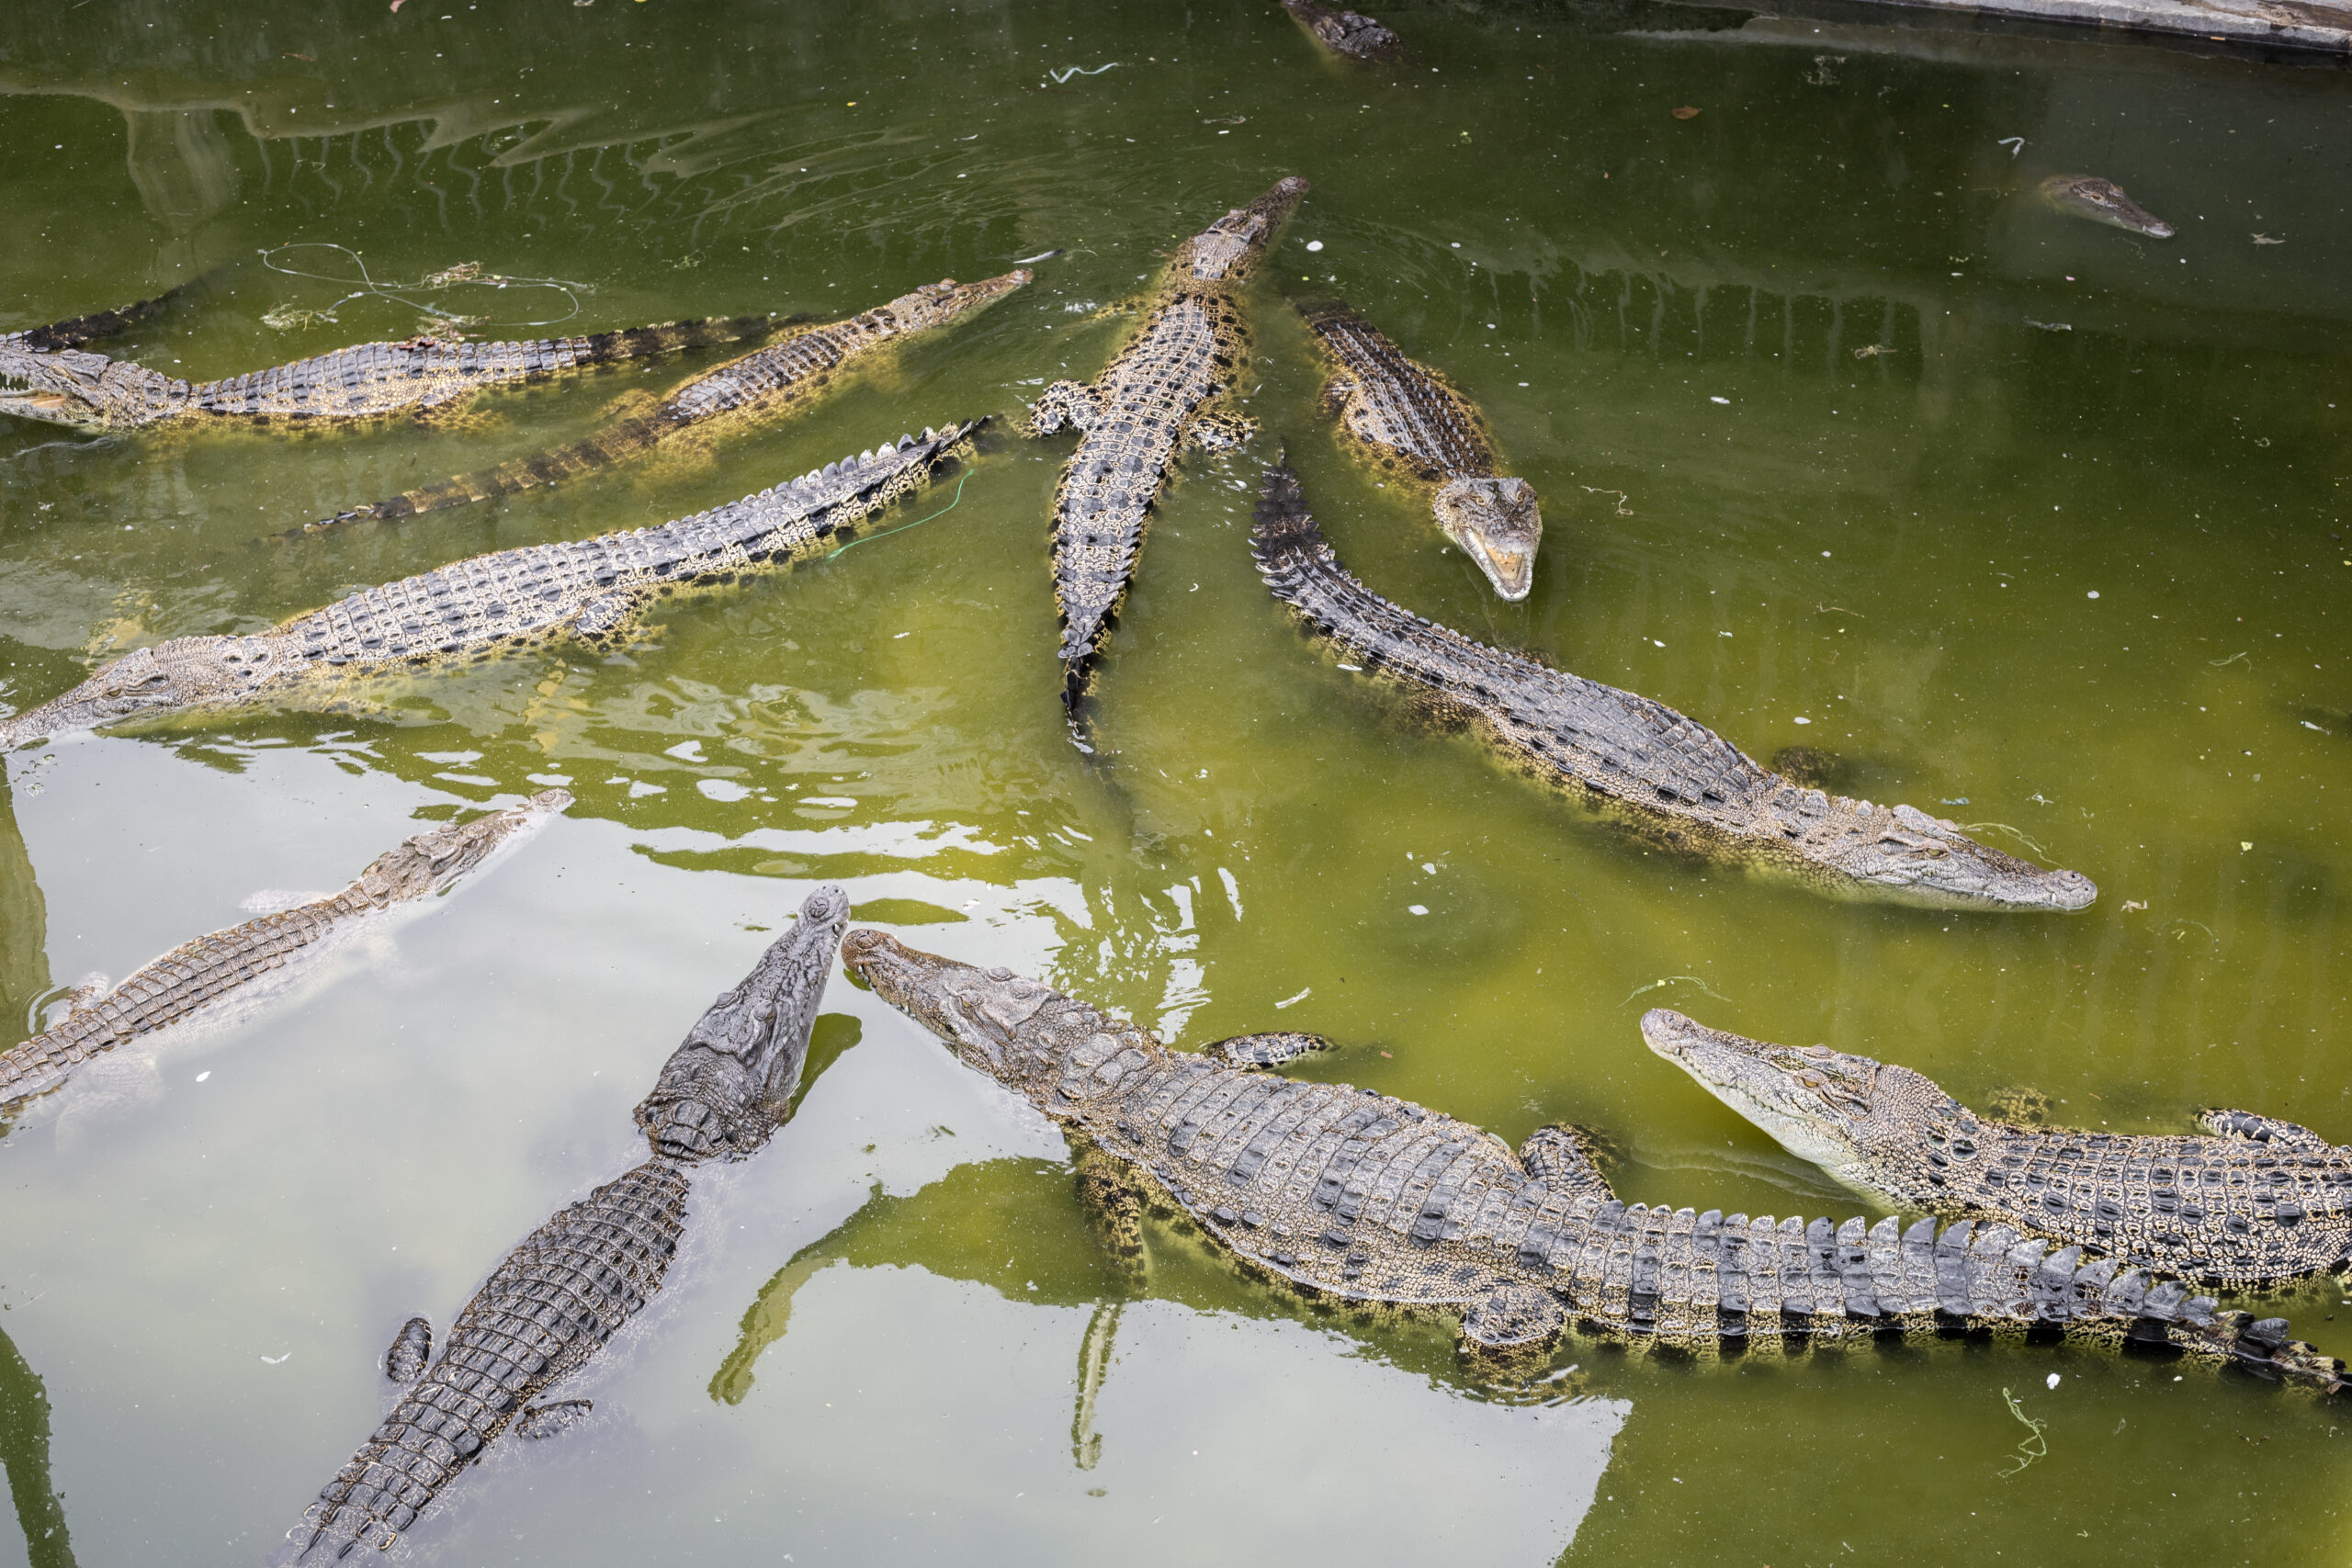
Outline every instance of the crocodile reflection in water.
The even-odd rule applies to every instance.
[[[1661,704],[1474,641],[1383,599],[1345,570],[1307,511],[1295,473],[1280,466],[1267,471],[1251,546],[1263,579],[1311,634],[1329,637],[1368,668],[1403,683],[1430,717],[1474,726],[1510,764],[1675,849],[1796,877],[1820,891],[1951,908],[2077,910],[2094,902],[2097,888],[2078,872],[2043,869],[1977,842],[1951,823],[1902,804],[1890,807],[1804,788],[1763,769],[1721,737]]]
[[[379,931],[384,916],[428,909],[462,877],[502,851],[523,841],[573,798],[562,789],[548,789],[519,805],[417,834],[376,859],[345,889],[192,940],[144,965],[109,991],[100,982],[78,988],[65,1018],[0,1055],[0,1111],[12,1115],[22,1100],[55,1089],[92,1056],[133,1043],[153,1044],[166,1033],[214,1026],[284,995],[304,977],[316,977],[322,960],[368,932]]]
[[[28,1568],[74,1568],[74,1562],[63,1508],[52,1483],[51,1471],[51,1407],[42,1379],[26,1363],[11,1338],[0,1332],[0,1465],[4,1463],[17,1520],[24,1535]]]
[[[2344,1269],[2352,1260],[2352,1151],[2297,1124],[2233,1109],[2205,1109],[2196,1120],[2208,1135],[2127,1135],[2100,1131],[2022,1125],[1973,1113],[1920,1073],[1818,1045],[1792,1049],[1709,1028],[1669,1010],[1654,1010],[1641,1022],[1648,1046],[1782,1145],[1869,1199],[1900,1208],[1964,1214],[2209,1284],[2245,1286]]]
[[[328,709],[348,702],[350,686],[402,673],[463,666],[565,639],[613,647],[628,635],[655,600],[687,588],[725,586],[752,572],[780,568],[851,524],[922,486],[939,463],[968,454],[976,420],[888,443],[730,504],[650,528],[488,554],[360,592],[251,637],[185,637],[135,651],[103,669],[72,692],[0,722],[0,749],[149,716],[268,704]]]
[[[2028,1331],[2094,1345],[2168,1348],[2213,1366],[2240,1366],[2327,1394],[2344,1389],[2343,1364],[2289,1337],[2286,1322],[2222,1310],[2177,1283],[2025,1239],[2005,1225],[1784,1221],[1623,1203],[1567,1127],[1541,1128],[1516,1155],[1492,1134],[1400,1100],[1341,1084],[1293,1081],[1238,1062],[1297,1054],[1300,1037],[1249,1037],[1180,1055],[1136,1026],[1001,968],[985,970],[907,947],[884,932],[862,928],[842,941],[846,965],[971,1067],[1022,1096],[1072,1137],[1081,1187],[1124,1254],[1139,1243],[1146,1207],[1169,1206],[1252,1272],[1359,1313],[1460,1313],[1464,1350],[1512,1359],[1544,1351],[1569,1327],[1645,1343],[1729,1349],[1778,1340]]]
[[[970,315],[1031,281],[1033,274],[1018,270],[966,286],[950,279],[923,286],[854,317],[791,333],[786,338],[701,375],[680,386],[650,412],[627,416],[579,443],[410,491],[388,500],[356,507],[298,531],[311,531],[358,519],[390,520],[460,505],[537,486],[557,484],[652,449],[688,432],[719,422],[763,416],[824,392],[840,372],[887,346]]]
[[[424,1320],[410,1319],[385,1356],[387,1377],[409,1386],[377,1430],[323,1490],[271,1562],[283,1564],[334,1563],[362,1546],[389,1551],[450,1483],[512,1425],[526,1438],[551,1437],[591,1414],[588,1400],[532,1403],[588,1363],[661,1290],[685,1224],[693,1171],[707,1164],[744,1160],[761,1151],[791,1111],[849,903],[842,889],[828,885],[808,896],[793,928],[770,946],[742,982],[718,998],[692,1028],[634,1113],[652,1157],[554,1215],[507,1254],[460,1314],[436,1358]]]

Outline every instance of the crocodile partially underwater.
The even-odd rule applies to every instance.
[[[66,1017],[0,1055],[0,1113],[13,1114],[25,1100],[61,1086],[84,1062],[119,1046],[161,1044],[161,1035],[217,1025],[279,997],[334,952],[379,927],[387,915],[432,908],[431,901],[502,849],[514,845],[572,801],[564,790],[549,788],[521,804],[419,833],[375,859],[344,889],[187,942],[143,966],[111,989],[94,982],[75,991]]]
[[[286,1564],[334,1563],[358,1549],[390,1550],[449,1484],[512,1425],[525,1437],[551,1437],[591,1413],[586,1400],[535,1401],[580,1370],[660,1292],[686,1222],[693,1171],[708,1164],[745,1160],[762,1150],[789,1112],[850,902],[842,889],[828,885],[808,897],[792,929],[770,946],[742,982],[718,998],[692,1028],[634,1113],[651,1157],[556,1213],[506,1254],[459,1314],[436,1356],[425,1320],[410,1318],[385,1354],[386,1376],[406,1386],[390,1413],[319,1495],[271,1562]]]
[[[777,567],[925,483],[937,464],[968,453],[976,420],[899,438],[733,503],[651,527],[482,555],[352,595],[252,636],[189,636],[131,652],[62,695],[0,722],[0,750],[144,716],[271,702],[290,707],[330,708],[350,701],[352,686],[401,673],[476,663],[568,638],[605,648],[625,638],[657,598],[689,588],[729,585],[745,574]]]
[[[1321,393],[1321,406],[1369,459],[1391,474],[1421,486],[1435,486],[1430,503],[1438,526],[1478,565],[1501,598],[1516,603],[1528,597],[1543,527],[1535,492],[1525,479],[1498,475],[1493,440],[1477,408],[1442,376],[1405,355],[1392,341],[1342,302],[1299,302],[1300,312],[1337,368]]]
[[[1252,549],[1264,580],[1309,630],[1335,640],[1359,665],[1407,683],[1421,709],[1444,721],[1475,727],[1511,765],[1685,852],[1793,876],[1822,892],[1975,909],[2075,910],[2093,902],[2097,887],[2075,871],[2043,869],[1977,842],[1953,824],[1902,804],[1889,807],[1800,786],[1766,770],[1713,732],[1664,705],[1485,645],[1412,614],[1373,592],[1342,567],[1305,505],[1295,474],[1280,465],[1268,471],[1252,536]]]
[[[1078,715],[1093,663],[1135,569],[1149,507],[1182,449],[1230,446],[1246,438],[1250,423],[1213,405],[1237,389],[1250,353],[1239,293],[1307,188],[1306,179],[1285,177],[1246,207],[1232,209],[1180,246],[1160,285],[1144,304],[1145,322],[1092,384],[1061,380],[1046,389],[1032,408],[1032,430],[1045,435],[1069,424],[1084,433],[1057,488],[1051,533],[1057,602],[1062,623],[1063,699],[1078,744],[1091,750]]]
[[[763,418],[821,393],[854,363],[887,346],[977,312],[1032,280],[1032,273],[1020,270],[963,286],[951,278],[922,287],[849,319],[807,328],[684,383],[650,411],[627,415],[580,442],[424,486],[304,525],[300,533],[362,519],[390,520],[472,502],[533,487],[555,484],[640,455],[687,432],[727,419]]]
[[[2036,198],[2054,211],[2153,238],[2171,238],[2176,232],[2174,227],[2148,211],[2110,181],[2092,175],[2059,175],[2043,179],[2036,187]]]
[[[0,333],[0,351],[15,349],[31,354],[81,347],[90,343],[118,336],[163,314],[175,301],[196,285],[186,283],[153,297],[121,307],[92,312],[44,325]]]
[[[1375,19],[1351,10],[1323,6],[1313,0],[1282,0],[1284,8],[1321,44],[1334,53],[1350,59],[1384,62],[1393,60],[1403,51],[1402,38]]]
[[[1987,1333],[2172,1349],[2334,1394],[2346,1385],[2343,1363],[2290,1337],[2287,1322],[2221,1308],[2173,1280],[2025,1238],[2008,1225],[1756,1218],[1620,1201],[1568,1127],[1543,1128],[1516,1154],[1492,1134],[1405,1100],[1342,1084],[1288,1080],[1254,1064],[1298,1053],[1298,1036],[1268,1050],[1224,1041],[1197,1055],[1172,1052],[1148,1032],[1035,981],[912,950],[879,931],[854,930],[843,940],[843,960],[876,994],[946,1043],[960,1060],[1025,1099],[1069,1134],[1087,1191],[1122,1247],[1139,1248],[1145,1204],[1170,1206],[1253,1272],[1347,1306],[1461,1313],[1464,1348],[1508,1359],[1539,1354],[1568,1328],[1633,1343],[1732,1349],[1796,1338]]]
[[[99,434],[211,423],[253,426],[302,427],[379,419],[411,410],[424,414],[453,408],[483,388],[540,381],[620,360],[766,335],[784,323],[781,317],[758,315],[686,321],[561,338],[486,344],[421,336],[396,343],[372,343],[233,377],[196,383],[71,345],[44,348],[34,342],[0,339],[0,413]]]
[[[2345,1269],[2352,1260],[2352,1151],[2299,1125],[2238,1110],[2205,1109],[2196,1119],[2209,1135],[2133,1135],[2086,1129],[2019,1125],[1977,1115],[1917,1071],[1820,1046],[1784,1047],[1708,1028],[1669,1010],[1653,1010],[1641,1022],[1647,1044],[1788,1149],[1876,1202],[1970,1216],[2211,1285],[2245,1286]]]

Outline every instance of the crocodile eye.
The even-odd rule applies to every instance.
[[[1828,1081],[1827,1077],[1816,1069],[1807,1068],[1797,1074],[1798,1081],[1811,1088],[1823,1089],[1827,1087]]]

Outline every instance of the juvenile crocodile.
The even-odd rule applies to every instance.
[[[775,316],[702,320],[557,339],[481,344],[420,336],[397,343],[373,343],[227,378],[195,384],[136,364],[69,346],[45,349],[32,343],[0,340],[0,413],[96,432],[119,432],[220,420],[252,425],[310,425],[379,418],[412,409],[423,413],[451,408],[482,388],[542,380],[622,359],[764,335],[782,323]]]
[[[901,438],[732,503],[658,526],[488,554],[359,592],[254,635],[184,637],[125,655],[63,695],[0,722],[0,750],[145,716],[272,701],[294,707],[332,707],[354,683],[408,671],[473,663],[571,637],[606,647],[624,637],[656,598],[691,587],[723,586],[752,571],[772,569],[923,484],[937,463],[968,453],[974,421]]]
[[[1251,540],[1263,580],[1312,632],[1331,637],[1356,660],[1417,688],[1417,702],[1435,717],[1476,727],[1510,764],[1683,851],[1793,874],[1819,891],[1967,908],[2074,910],[2092,903],[2097,888],[2077,872],[2042,869],[1976,842],[1953,824],[1902,805],[1887,807],[1802,787],[1767,771],[1719,736],[1661,704],[1484,645],[1410,613],[1374,593],[1343,569],[1305,506],[1296,476],[1284,466],[1269,469]]]
[[[1351,10],[1332,8],[1309,0],[1281,0],[1284,7],[1317,40],[1336,54],[1356,60],[1386,61],[1402,52],[1402,38],[1376,20]]]
[[[2113,183],[2099,177],[2078,175],[2058,175],[2043,179],[2036,188],[2040,201],[2060,213],[2154,238],[2173,238],[2176,229],[2143,208]]]
[[[808,896],[793,928],[768,948],[746,979],[712,1004],[665,1064],[650,1094],[634,1111],[652,1157],[548,1218],[505,1256],[460,1314],[435,1358],[429,1324],[417,1317],[405,1324],[384,1358],[387,1376],[407,1386],[389,1416],[319,1495],[271,1562],[290,1564],[334,1563],[359,1547],[389,1551],[444,1489],[512,1424],[524,1437],[550,1437],[590,1414],[588,1400],[532,1403],[586,1363],[659,1292],[686,1221],[692,1170],[707,1163],[741,1161],[760,1152],[789,1112],[849,904],[842,889],[827,885]]]
[[[1437,525],[1483,570],[1499,596],[1513,603],[1527,598],[1542,527],[1535,491],[1523,479],[1498,476],[1492,438],[1477,409],[1442,376],[1405,355],[1393,342],[1342,302],[1300,303],[1300,312],[1337,367],[1321,392],[1321,405],[1368,458],[1393,474],[1436,489],[1430,503]]]
[[[1070,1134],[1089,1191],[1126,1248],[1139,1246],[1139,1212],[1148,1196],[1172,1205],[1253,1271],[1340,1301],[1461,1313],[1464,1348],[1497,1354],[1537,1351],[1567,1328],[1657,1343],[1738,1348],[1784,1337],[2038,1330],[2098,1343],[2163,1346],[2333,1393],[2344,1387],[2344,1364],[2289,1337],[2287,1323],[2221,1309],[2176,1282],[2030,1240],[2001,1224],[1764,1219],[1621,1202],[1567,1128],[1541,1129],[1516,1156],[1494,1135],[1407,1101],[1338,1083],[1295,1082],[1233,1064],[1235,1042],[1180,1055],[1134,1025],[1001,968],[983,970],[908,948],[881,931],[855,930],[843,940],[846,965],[972,1066],[1021,1095]]]
[[[924,286],[850,319],[808,328],[684,383],[651,411],[625,417],[581,442],[432,484],[303,526],[308,532],[358,519],[393,519],[476,502],[535,486],[556,484],[645,452],[683,433],[724,417],[764,416],[824,391],[840,373],[854,362],[890,344],[976,312],[1032,280],[1032,273],[1020,270],[973,284],[958,285],[952,278]]]
[[[1254,428],[1246,421],[1208,406],[1233,392],[1250,354],[1239,291],[1308,187],[1305,178],[1285,177],[1247,207],[1233,209],[1179,248],[1163,280],[1145,303],[1145,323],[1091,386],[1064,379],[1046,389],[1031,409],[1033,432],[1048,434],[1069,423],[1084,433],[1057,488],[1051,537],[1057,600],[1062,621],[1063,698],[1078,744],[1091,750],[1078,716],[1091,667],[1133,572],[1148,510],[1182,448],[1237,446]]]
[[[14,348],[30,352],[44,352],[80,347],[89,343],[119,335],[162,314],[191,284],[183,284],[160,295],[117,309],[97,311],[38,327],[0,334],[0,350]]]
[[[0,1055],[0,1112],[12,1113],[24,1100],[62,1085],[85,1061],[133,1041],[152,1043],[161,1032],[216,1025],[281,997],[333,953],[374,928],[391,911],[416,912],[498,851],[519,842],[572,801],[567,791],[550,788],[524,803],[415,835],[371,862],[349,886],[337,892],[195,939],[146,964],[110,990],[96,983],[78,990],[64,1019]]]
[[[1648,1045],[1783,1145],[1874,1201],[1985,1219],[2208,1284],[2243,1286],[2345,1269],[2352,1260],[2352,1152],[2301,1126],[2232,1109],[2205,1109],[2195,1120],[2211,1136],[2118,1134],[2101,1131],[2018,1125],[1976,1115],[1917,1071],[1816,1045],[1791,1049],[1711,1029],[1668,1010],[1653,1010],[1641,1023]]]

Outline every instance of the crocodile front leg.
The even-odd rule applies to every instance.
[[[2251,1112],[2228,1108],[2207,1108],[2199,1111],[2195,1120],[2199,1128],[2213,1135],[2269,1144],[2277,1147],[2306,1150],[2316,1153],[2331,1152],[2334,1146],[2326,1138],[2304,1126]]]
[[[1246,415],[1221,412],[1196,413],[1187,423],[1182,435],[1185,449],[1207,452],[1218,452],[1237,449],[1254,437],[1259,430],[1258,422]]]
[[[1205,1046],[1203,1053],[1218,1056],[1229,1065],[1239,1068],[1276,1068],[1305,1055],[1337,1049],[1333,1043],[1318,1035],[1294,1032],[1271,1032],[1227,1038]]]
[[[401,1386],[413,1385],[422,1376],[432,1359],[433,1334],[429,1321],[422,1316],[412,1316],[403,1325],[383,1356],[383,1371],[388,1381]]]
[[[1615,1197],[1610,1184],[1588,1152],[1585,1135],[1580,1130],[1561,1122],[1540,1128],[1520,1149],[1520,1157],[1528,1173],[1555,1191],[1579,1195],[1590,1193],[1605,1202]]]
[[[1030,407],[1029,434],[1037,436],[1050,435],[1068,426],[1082,433],[1090,429],[1101,415],[1101,399],[1095,387],[1070,380],[1060,380],[1047,387]]]

